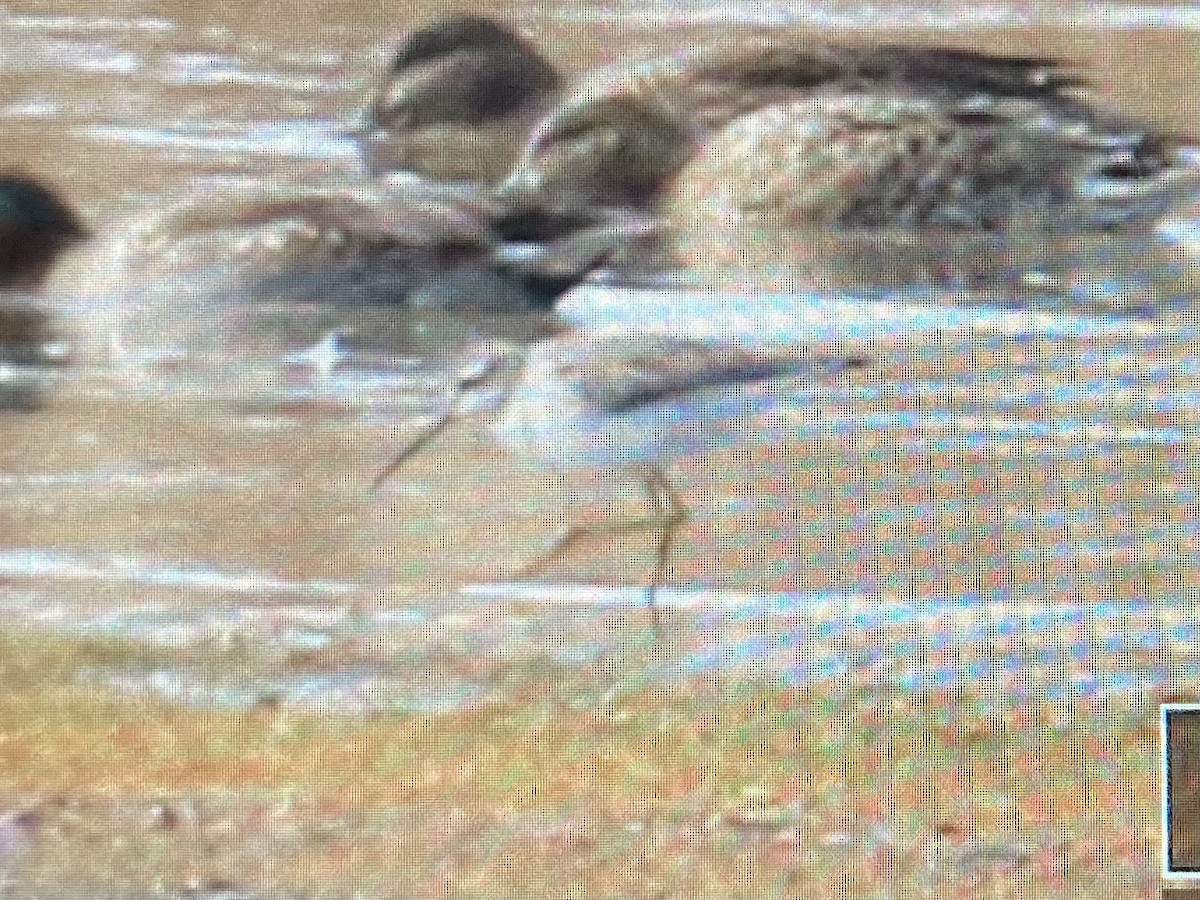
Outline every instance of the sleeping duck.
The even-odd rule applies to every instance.
[[[533,45],[509,29],[486,18],[465,15],[449,18],[415,30],[401,41],[368,115],[360,140],[367,169],[373,173],[402,170],[418,172],[440,180],[494,182],[505,176],[518,158],[533,127],[545,113],[561,79]]]
[[[1034,170],[1021,184],[1037,193],[1064,189],[1073,176],[1107,175],[1135,180],[1156,178],[1173,163],[1166,137],[1090,108],[1075,92],[1079,80],[1047,59],[995,56],[966,51],[896,46],[861,48],[757,37],[648,61],[619,73],[601,72],[580,85],[537,126],[519,162],[500,191],[515,202],[545,201],[551,197],[619,205],[652,206],[662,199],[687,163],[709,146],[744,157],[735,144],[758,126],[747,124],[730,137],[721,134],[730,123],[761,108],[793,108],[800,121],[795,132],[824,128],[846,142],[819,154],[820,140],[806,142],[810,174],[847,182],[887,180],[882,171],[892,164],[904,164],[914,185],[921,184],[925,166],[933,180],[944,180],[946,167],[977,167],[978,176],[959,183],[965,190],[987,183],[997,155],[988,148],[1001,144],[1002,167],[1021,166],[1023,155]],[[865,158],[852,149],[869,135],[868,143],[915,147],[911,154],[889,152],[867,175],[855,167]],[[894,112],[847,113],[844,98],[881,96],[881,102],[853,100],[849,104],[891,108]],[[762,191],[761,183],[738,180],[730,166],[731,190]],[[758,168],[771,168],[775,161],[768,158]],[[827,108],[831,123],[819,124]],[[797,156],[787,150],[784,166]],[[860,211],[870,200],[853,204]]]
[[[1129,267],[1129,260],[1160,249],[1149,235],[1158,216],[1200,191],[1200,168],[1185,161],[1170,137],[1092,108],[1077,95],[1078,79],[1048,61],[931,48],[806,46],[758,39],[646,62],[618,77],[605,73],[580,86],[536,128],[520,162],[498,192],[509,204],[592,203],[655,210],[672,226],[674,260],[738,282],[751,273],[757,287],[847,287],[922,283],[1019,287],[1036,281],[1051,293],[1077,294]],[[1162,261],[1170,277],[1154,290],[1177,291],[1176,273],[1194,269],[1172,251]],[[1078,235],[1121,236],[1113,242],[1037,237]],[[1069,270],[1092,268],[1098,254],[1105,264],[1076,278]]]
[[[256,300],[341,301],[500,310],[549,309],[557,296],[625,243],[653,230],[645,220],[577,217],[555,223],[556,239],[515,246],[500,239],[491,226],[499,220],[496,206],[483,198],[439,185],[366,181],[337,187],[243,187],[174,203],[115,223],[90,240],[61,199],[29,178],[0,179],[0,229],[4,285],[41,286],[53,293],[75,296],[119,295],[132,289],[198,297],[239,296]]]
[[[788,275],[829,288],[920,283],[1002,289],[1032,298],[1062,297],[1106,309],[1157,306],[1197,294],[1196,268],[1185,247],[1173,246],[1156,225],[1165,214],[1200,193],[1200,167],[1137,147],[1098,148],[1091,134],[1074,135],[1032,124],[965,125],[927,97],[880,93],[824,95],[763,108],[734,121],[686,163],[662,198],[661,213],[675,225],[675,258],[691,266],[727,274],[753,267],[776,275],[775,284],[786,285]]]

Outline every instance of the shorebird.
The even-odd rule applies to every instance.
[[[671,461],[752,438],[751,419],[778,404],[769,383],[801,378],[828,380],[867,364],[863,357],[829,353],[798,346],[703,340],[665,332],[619,329],[571,332],[530,346],[493,423],[492,432],[513,457],[536,467],[564,475],[572,469],[589,469],[609,477],[630,476],[644,488],[648,517],[598,526],[571,526],[544,555],[520,571],[523,577],[537,573],[582,541],[603,532],[657,531],[656,561],[647,586],[647,603],[657,628],[662,630],[655,595],[664,578],[680,529],[688,519],[687,509],[665,473]],[[512,370],[511,360],[499,355],[485,356],[459,375],[450,405],[429,430],[403,450],[375,479],[376,488],[461,414],[466,393]]]
[[[366,167],[373,173],[398,170],[414,171],[443,180],[495,181],[505,176],[519,156],[533,126],[544,115],[561,81],[556,71],[531,43],[503,25],[482,17],[461,14],[413,30],[397,45],[387,72],[368,111],[359,138]]]

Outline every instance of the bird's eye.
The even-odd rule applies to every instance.
[[[536,154],[538,159],[543,162],[555,159],[565,154],[575,154],[579,152],[580,145],[586,136],[586,130],[579,127],[573,127],[567,130],[556,132],[551,135],[547,135],[537,146]]]
[[[1116,179],[1134,179],[1146,176],[1149,172],[1150,166],[1133,152],[1126,150],[1112,153],[1100,168],[1098,174],[1102,177]]]
[[[573,124],[557,131],[553,136],[553,141],[561,143],[576,142],[582,137],[588,133],[589,127],[582,124]]]

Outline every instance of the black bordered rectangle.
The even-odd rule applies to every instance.
[[[1163,704],[1161,708],[1163,868],[1164,877],[1200,880],[1200,704]]]

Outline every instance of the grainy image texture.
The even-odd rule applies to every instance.
[[[0,0],[0,899],[601,898],[1157,898],[1164,889],[1159,704],[1200,700],[1200,83],[1200,13],[1167,3],[658,0],[455,4],[257,0]]]

